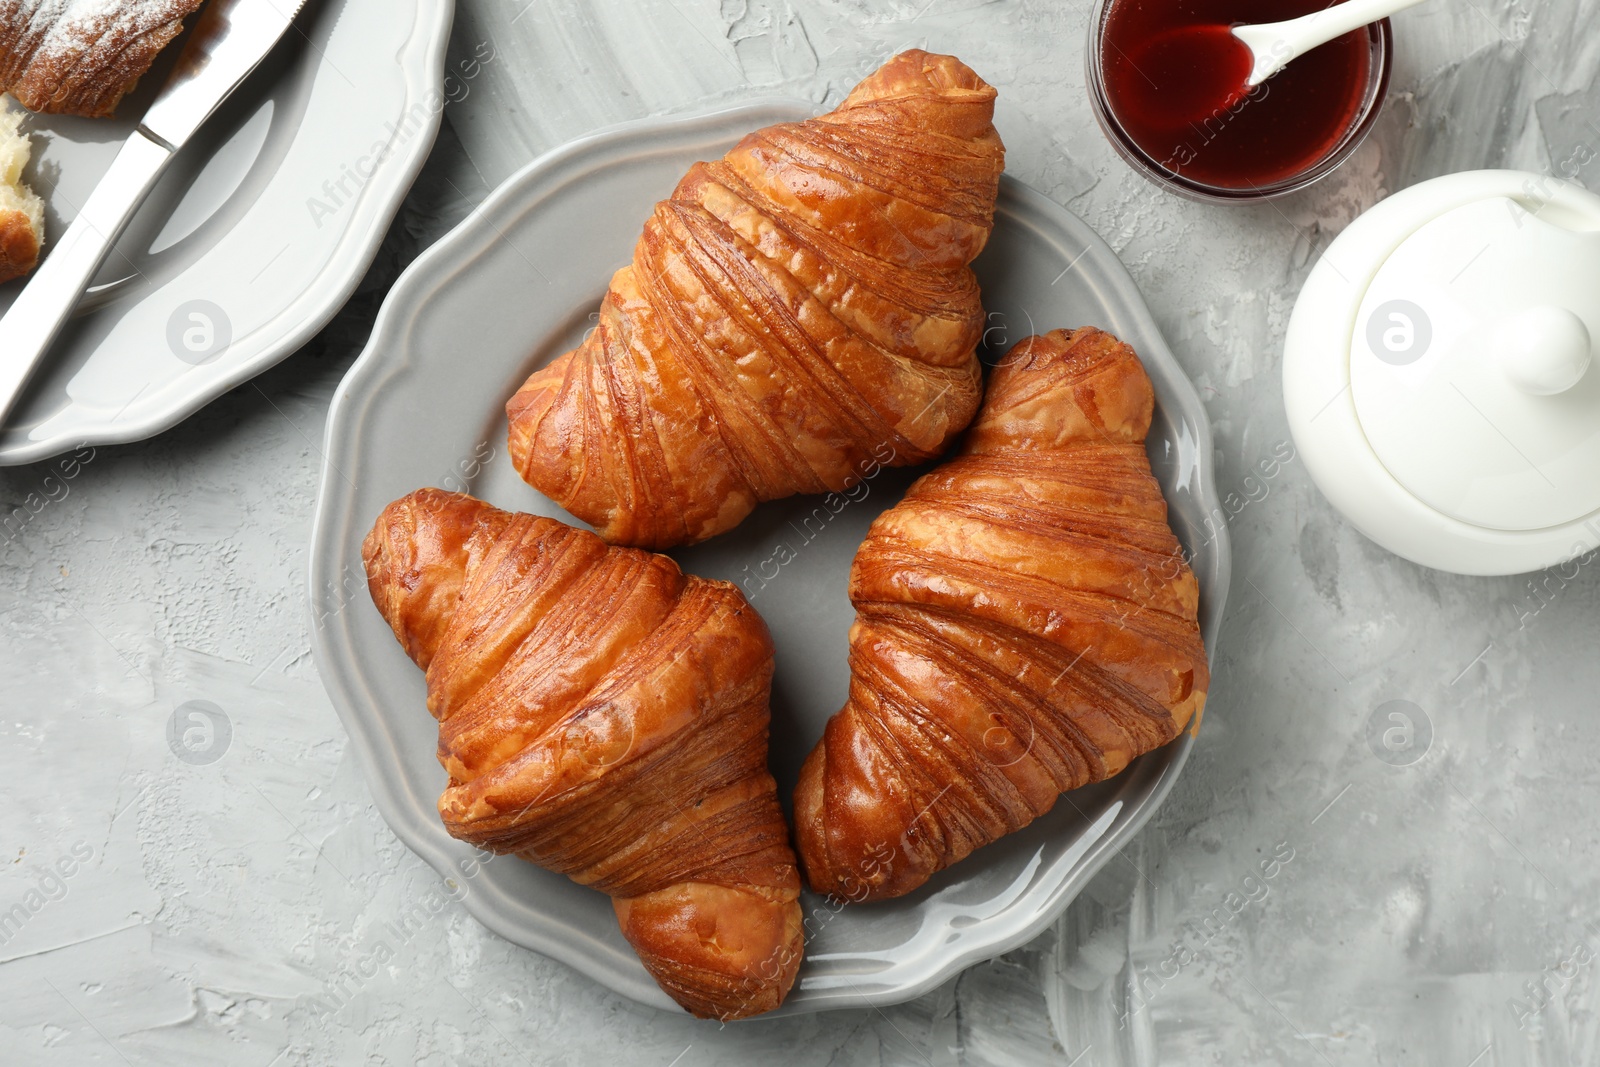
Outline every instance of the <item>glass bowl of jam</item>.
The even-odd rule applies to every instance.
[[[1254,201],[1304,189],[1336,168],[1358,148],[1376,121],[1387,94],[1392,58],[1392,33],[1387,19],[1353,31],[1295,59],[1276,75],[1251,90],[1244,87],[1250,72],[1249,51],[1229,33],[1217,33],[1217,27],[1283,21],[1329,7],[1328,0],[1096,0],[1089,30],[1087,83],[1096,116],[1115,149],[1137,170],[1158,185],[1197,200],[1212,202]]]

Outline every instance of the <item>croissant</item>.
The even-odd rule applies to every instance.
[[[858,614],[850,633],[850,695],[803,766],[794,801],[798,849],[811,888],[855,901],[902,896],[945,867],[1049,811],[1060,793],[1116,775],[1136,756],[1168,742],[1202,712],[1210,674],[1197,622],[1198,586],[1166,519],[1166,506],[1142,445],[1154,411],[1151,384],[1132,349],[1101,330],[1083,329],[1024,339],[992,373],[987,399],[957,458],[915,482],[901,502],[877,518],[853,563],[849,591]]]
[[[502,511],[469,496],[425,488],[387,506],[362,547],[372,598],[410,657],[426,671],[429,709],[439,721],[439,759],[451,776],[437,807],[450,835],[496,853],[515,854],[610,895],[623,933],[663,990],[699,1017],[740,1018],[778,1007],[793,982],[803,949],[798,873],[766,755],[774,652],[765,624],[731,584],[684,576],[670,559],[640,550],[608,548],[598,537],[549,519]]]
[[[0,0],[0,92],[9,91],[29,110],[97,118],[111,116],[124,95],[132,89],[162,51],[182,30],[183,20],[200,6],[201,0]]]
[[[0,101],[0,284],[25,275],[34,269],[38,260],[44,228],[44,203],[22,179],[22,172],[31,157],[31,139],[21,130],[22,112],[8,108]]]
[[[775,125],[748,135],[719,161],[695,164],[647,223],[629,264],[614,274],[594,328],[580,346],[534,373],[508,403],[510,454],[521,477],[614,543],[659,548],[699,541],[735,526],[762,500],[845,489],[886,454],[894,466],[936,457],[970,420],[982,394],[976,351],[984,320],[977,283],[968,266],[989,238],[1004,150],[991,121],[996,91],[955,58],[911,50],[895,57],[855,88],[835,111],[808,121]]]

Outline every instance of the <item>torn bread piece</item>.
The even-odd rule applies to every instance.
[[[36,267],[43,242],[44,222],[44,205],[41,198],[22,182],[21,174],[31,157],[31,143],[27,134],[20,129],[24,112],[0,103],[0,284],[25,275]]]

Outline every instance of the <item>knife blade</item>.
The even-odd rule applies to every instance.
[[[112,165],[0,323],[0,428],[4,425],[14,405],[94,275],[172,157],[260,63],[284,35],[307,0],[209,0],[165,85],[115,158]]]

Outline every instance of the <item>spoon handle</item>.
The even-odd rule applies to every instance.
[[[1345,0],[1343,2],[1298,18],[1275,23],[1233,27],[1233,33],[1251,49],[1254,57],[1253,72],[1246,86],[1253,88],[1275,74],[1295,58],[1344,34],[1422,2],[1424,0]]]

